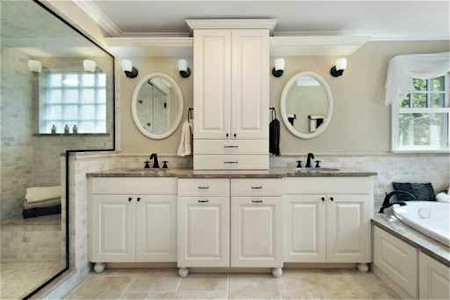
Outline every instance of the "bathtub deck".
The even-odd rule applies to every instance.
[[[450,247],[447,246],[433,239],[406,225],[393,215],[389,210],[384,214],[376,213],[372,219],[372,224],[383,229],[409,244],[419,249],[424,253],[434,258],[450,268]]]

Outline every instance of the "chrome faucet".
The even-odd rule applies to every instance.
[[[305,168],[313,168],[313,164],[314,158],[315,158],[313,153],[308,153],[307,158],[307,160]]]

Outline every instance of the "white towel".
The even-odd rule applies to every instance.
[[[436,200],[440,202],[443,202],[450,203],[450,195],[443,192],[436,194]]]
[[[187,121],[183,124],[182,129],[180,143],[178,149],[178,155],[180,156],[184,156],[191,155],[191,136],[190,125]]]
[[[61,186],[50,186],[48,187],[33,187],[27,188],[25,197],[28,203],[29,202],[38,202],[47,200],[51,199],[60,198],[62,195],[62,191]]]

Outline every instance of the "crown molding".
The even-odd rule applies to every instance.
[[[190,58],[192,57],[193,42],[193,37],[112,37],[108,38],[105,38],[105,42],[112,53],[121,57],[167,57]]]
[[[120,28],[109,18],[98,8],[94,1],[90,0],[72,0],[74,4],[75,4],[81,9],[90,17],[106,32],[111,36],[121,36],[124,34]]]
[[[197,29],[219,29],[223,28],[232,29],[267,29],[272,33],[277,23],[277,19],[186,19],[185,21],[192,30]]]

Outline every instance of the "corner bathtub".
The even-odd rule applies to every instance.
[[[440,242],[450,246],[450,207],[449,203],[433,201],[409,201],[406,206],[394,205],[393,210],[395,215],[403,222],[428,236]]]

